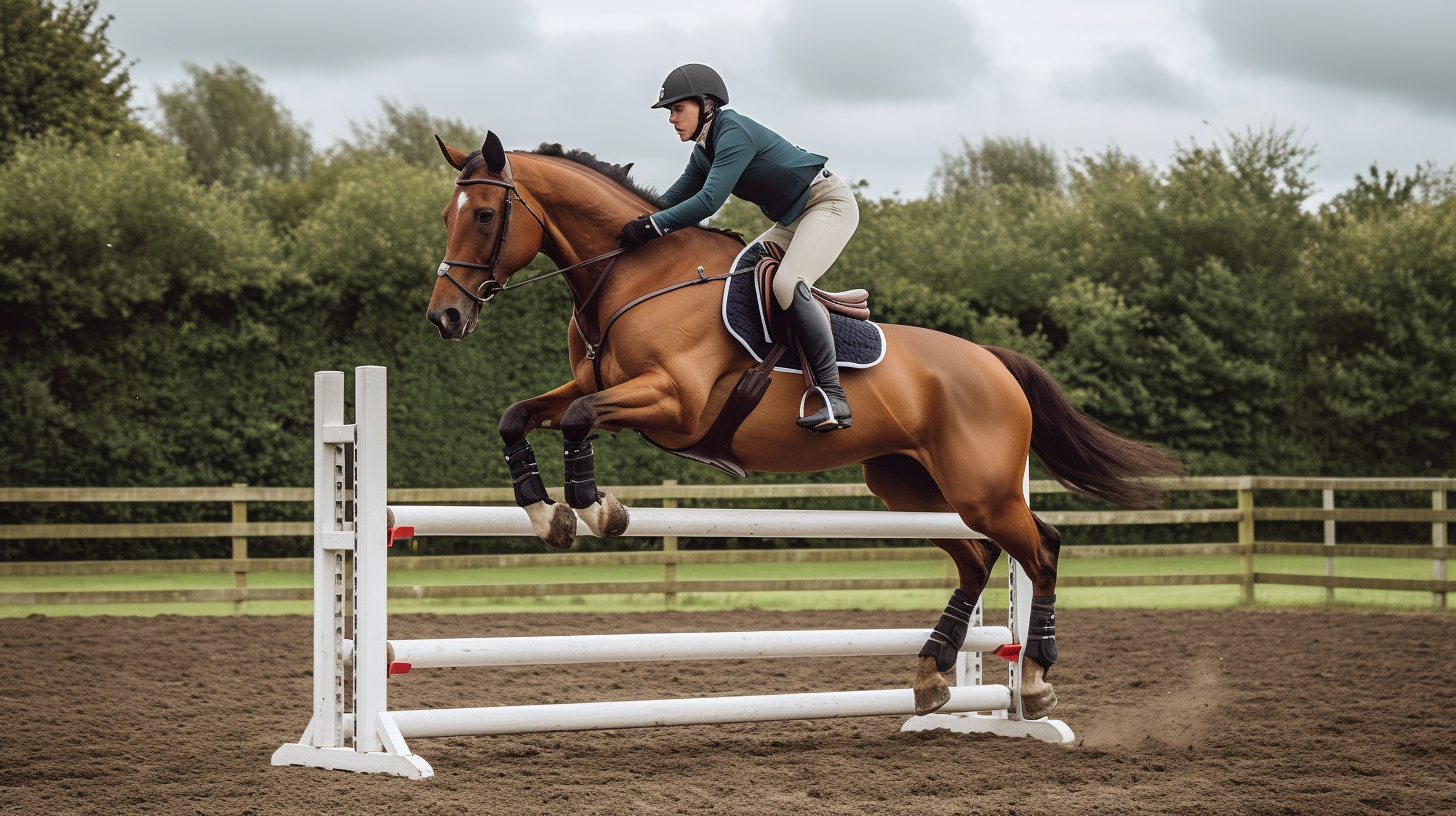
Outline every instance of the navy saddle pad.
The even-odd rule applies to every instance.
[[[729,331],[756,360],[761,362],[772,347],[764,304],[773,298],[765,298],[752,271],[767,252],[762,244],[756,241],[743,248],[735,260],[732,269],[743,273],[727,279],[722,304],[723,320]],[[884,334],[875,322],[856,320],[841,314],[829,313],[840,368],[866,368],[874,366],[883,359],[886,346]],[[795,350],[790,348],[775,367],[775,371],[801,374],[801,364]]]

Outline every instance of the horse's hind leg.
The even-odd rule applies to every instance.
[[[1040,580],[1034,579],[1028,632],[1022,655],[1021,699],[1023,716],[1027,719],[1037,719],[1047,715],[1058,704],[1054,688],[1044,679],[1057,658],[1055,631],[1055,578],[1060,546],[1060,534],[1055,528],[1032,514],[1040,541],[1040,546],[1037,554]]]
[[[959,582],[941,618],[919,656],[916,676],[913,685],[916,714],[928,714],[942,707],[950,698],[949,687],[941,673],[954,667],[957,654],[964,642],[971,614],[988,581],[991,569],[1001,551],[992,541],[975,539],[931,539],[932,543],[946,552],[956,566]],[[891,510],[909,512],[955,512],[938,486],[921,465],[910,457],[894,456],[865,463],[864,472],[867,485]]]
[[[1047,715],[1058,703],[1053,687],[1045,681],[1045,675],[1056,658],[1054,603],[1060,537],[1055,529],[1035,517],[1020,492],[1019,472],[1015,480],[999,486],[981,483],[985,495],[977,496],[969,491],[950,500],[966,525],[988,536],[1019,564],[1031,580],[1033,591],[1029,637],[1022,660],[1021,702],[1023,717],[1037,719]]]

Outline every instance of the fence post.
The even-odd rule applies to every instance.
[[[248,558],[248,539],[244,537],[232,537],[232,558],[235,563],[234,576],[234,584],[236,588],[247,588],[247,575],[246,562]],[[246,524],[248,520],[248,507],[246,501],[232,501],[232,524]],[[233,611],[235,615],[242,615],[246,609],[246,601],[240,599],[235,601]],[[234,488],[247,488],[247,483],[232,483]]]
[[[664,581],[670,585],[677,580],[677,564],[673,555],[668,555],[664,562]],[[665,553],[676,553],[678,549],[678,536],[664,536],[663,541],[663,549]],[[676,593],[668,590],[664,595],[665,606],[674,606],[676,600]],[[661,505],[665,508],[674,508],[678,506],[677,498],[664,498]],[[674,479],[669,479],[662,482],[664,488],[676,487],[679,483]]]
[[[1432,547],[1448,547],[1449,535],[1449,522],[1439,521],[1432,523]],[[1444,490],[1437,490],[1432,492],[1432,510],[1448,510],[1448,493]],[[1434,579],[1440,581],[1447,581],[1447,561],[1443,559],[1434,559],[1432,563],[1432,574]],[[1447,592],[1433,592],[1433,606],[1438,609],[1447,609]]]
[[[1336,522],[1332,519],[1327,519],[1323,522],[1324,532],[1324,544],[1328,547],[1333,547],[1336,542]],[[1335,508],[1334,489],[1324,489],[1322,499],[1322,506],[1324,510],[1331,510]],[[1328,578],[1336,575],[1335,558],[1330,554],[1325,557],[1325,573]],[[1335,591],[1333,586],[1326,586],[1326,602],[1332,602],[1335,597]]]
[[[1251,604],[1254,600],[1254,548],[1255,534],[1254,511],[1254,494],[1251,481],[1250,486],[1237,491],[1239,514],[1238,541],[1240,545],[1241,587],[1241,597],[1244,602]]]

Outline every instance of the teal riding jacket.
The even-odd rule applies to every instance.
[[[758,205],[766,216],[777,223],[787,225],[799,217],[807,201],[810,183],[828,161],[826,157],[802,150],[759,123],[730,109],[719,109],[705,143],[695,146],[685,171],[660,199],[659,204],[665,209],[651,217],[660,231],[667,232],[696,224],[716,213],[731,193]]]

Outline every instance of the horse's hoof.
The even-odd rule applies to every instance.
[[[949,687],[938,670],[937,671],[934,657],[921,657],[913,686],[915,711],[916,716],[930,714],[944,706],[951,698]]]
[[[586,508],[581,509],[576,512],[586,523],[593,534],[600,538],[620,536],[626,531],[630,518],[628,511],[614,496],[605,492],[599,492],[597,502]]]
[[[545,501],[540,501],[525,507],[535,533],[549,548],[556,550],[568,550],[573,547],[576,533],[577,519],[568,506],[564,504]]]
[[[630,519],[629,510],[610,494],[603,492],[599,499],[605,511],[606,520],[600,537],[614,537],[622,535],[626,532]]]
[[[1021,698],[1022,718],[1029,720],[1040,719],[1049,715],[1059,702],[1052,685],[1047,684],[1039,691],[1035,693],[1022,692]]]
[[[943,681],[940,685],[927,688],[918,688],[914,689],[915,714],[923,716],[935,712],[949,702],[951,698],[949,688]]]

